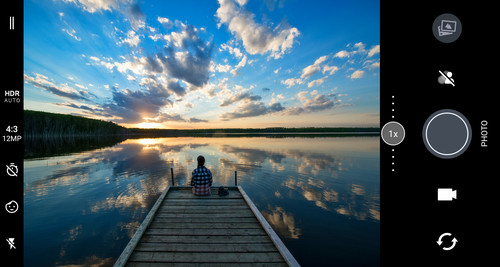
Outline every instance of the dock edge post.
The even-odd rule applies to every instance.
[[[300,265],[293,256],[270,225],[257,208],[248,196],[241,186],[237,186],[238,189],[245,201],[259,221],[261,225],[265,231],[269,236],[276,247],[288,265],[292,267],[299,267]]]

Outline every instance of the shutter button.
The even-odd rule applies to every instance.
[[[422,134],[424,143],[427,149],[434,155],[441,158],[448,159],[457,157],[463,153],[469,146],[471,139],[471,127],[467,119],[464,115],[457,111],[449,109],[443,109],[432,114],[426,121],[424,125]]]

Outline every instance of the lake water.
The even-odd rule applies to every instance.
[[[234,185],[234,170],[238,172],[238,182],[243,188],[301,265],[306,266],[317,266],[321,265],[342,266],[361,265],[378,266],[380,259],[380,172],[379,137],[305,137],[280,138],[260,137],[183,137],[144,139],[129,139],[114,145],[93,150],[24,160],[25,197],[24,202],[24,266],[110,266],[115,262],[161,193],[171,182],[170,168],[174,169],[175,185],[188,183],[198,155],[205,155],[206,165],[214,174],[214,186],[225,185]]]

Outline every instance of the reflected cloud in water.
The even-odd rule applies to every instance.
[[[235,137],[226,138],[178,137],[179,138],[129,139],[113,146],[69,155],[30,160],[25,160],[25,252],[27,265],[37,262],[46,265],[62,265],[113,262],[118,256],[162,191],[171,184],[170,168],[174,168],[175,184],[185,185],[190,181],[191,172],[196,166],[196,156],[205,155],[206,165],[214,175],[214,185],[232,185],[234,181],[234,171],[238,170],[238,184],[242,185],[275,230],[285,239],[301,240],[308,232],[301,224],[313,213],[319,214],[323,212],[362,221],[370,220],[378,222],[380,217],[378,138],[291,138]],[[51,236],[51,246],[46,246],[46,235]],[[310,209],[309,204],[320,209]]]
[[[285,211],[282,207],[277,207],[279,206],[274,207],[268,206],[268,211],[261,212],[268,222],[273,228],[276,231],[286,238],[294,239],[298,239],[301,234],[301,229],[296,226],[295,219],[293,215],[289,212]]]

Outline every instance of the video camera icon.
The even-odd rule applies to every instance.
[[[452,188],[438,188],[438,201],[452,201],[453,199],[457,199],[457,190],[453,190]]]

